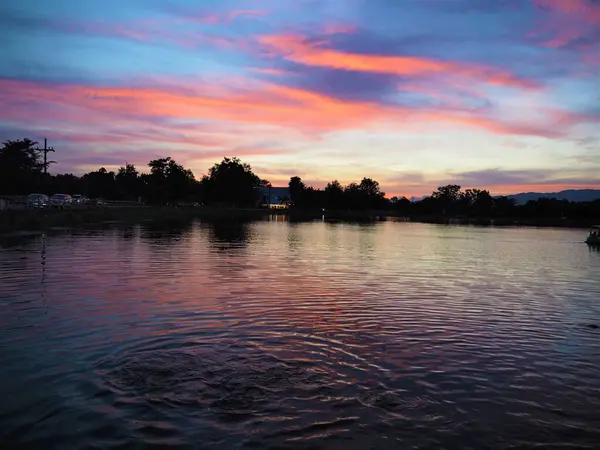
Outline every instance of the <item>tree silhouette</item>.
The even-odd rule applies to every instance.
[[[134,165],[130,164],[126,164],[124,167],[120,167],[115,177],[115,180],[118,186],[122,199],[135,200],[141,195],[141,180],[138,172]]]
[[[292,202],[296,205],[302,205],[303,195],[306,189],[306,187],[301,178],[297,176],[292,176],[288,184],[290,194]]]
[[[482,217],[483,216],[489,216],[493,205],[493,199],[487,190],[471,189],[467,189],[459,195],[459,201],[461,210],[464,214]]]
[[[446,216],[451,214],[453,210],[453,206],[460,198],[460,194],[461,186],[457,185],[448,185],[444,186],[440,186],[437,190],[433,192],[431,198],[437,202],[440,208],[442,215]]]
[[[209,170],[209,174],[203,178],[202,185],[204,194],[208,201],[214,203],[221,203],[238,206],[253,206],[255,203],[255,195],[254,188],[268,185],[268,180],[262,180],[256,175],[253,172],[250,165],[242,162],[236,157],[231,158],[225,157],[220,163],[216,164]]]
[[[79,177],[71,174],[43,175],[43,156],[35,141],[28,138],[5,142],[0,149],[0,195],[21,195],[37,192],[50,194],[55,193],[84,194],[109,200],[133,200],[141,196],[149,204],[171,204],[203,200],[208,203],[247,206],[255,206],[255,187],[268,186],[269,182],[255,175],[250,166],[236,158],[225,158],[210,169],[200,182],[196,181],[192,172],[168,157],[153,160],[148,163],[149,174],[141,174],[132,163],[121,167],[116,174],[103,167]],[[392,213],[425,220],[446,219],[450,216],[463,216],[481,219],[486,218],[520,220],[535,218],[546,220],[576,220],[593,218],[595,222],[600,222],[600,200],[587,202],[571,202],[548,198],[531,201],[519,206],[510,197],[492,197],[487,190],[469,189],[462,191],[459,185],[451,184],[439,187],[431,195],[419,201],[410,201],[404,197],[387,200],[377,181],[366,177],[358,183],[353,182],[344,187],[335,179],[322,190],[307,186],[298,175],[290,178],[288,186],[296,208],[310,210],[374,210],[389,209]]]
[[[150,169],[150,175],[142,178],[144,179],[148,199],[151,203],[168,204],[183,200],[188,200],[192,195],[196,182],[193,174],[190,170],[185,168],[170,157],[152,160],[147,164]]]
[[[340,183],[336,180],[335,180],[327,184],[325,188],[326,208],[332,210],[341,209],[345,209],[346,203],[344,197],[344,189]]]
[[[93,171],[86,174],[81,178],[83,189],[84,192],[91,197],[98,198],[102,198],[115,199],[117,196],[117,192],[115,180],[115,173],[111,171],[107,171],[103,166],[97,171]]]
[[[0,192],[7,194],[17,194],[22,193],[28,189],[39,189],[42,180],[43,158],[35,148],[38,143],[27,138],[16,140],[9,140],[5,141],[0,149]]]

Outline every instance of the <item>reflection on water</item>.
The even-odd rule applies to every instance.
[[[58,232],[24,238],[0,239],[0,442],[3,448],[345,448],[596,448],[600,438],[600,253],[582,243],[581,230],[476,228],[386,222],[371,224],[292,223],[272,218],[263,222],[194,222]]]
[[[242,248],[246,247],[251,239],[250,230],[250,226],[248,222],[238,221],[231,221],[227,222],[223,221],[219,221],[208,224],[209,234],[209,242],[212,247],[218,250],[227,251],[236,248]]]

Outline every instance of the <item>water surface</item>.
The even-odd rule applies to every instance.
[[[600,438],[600,273],[600,254],[582,243],[586,233],[579,230],[462,227],[388,222],[365,225],[268,221],[255,223],[152,225],[54,233],[22,239],[0,239],[0,447],[49,449],[118,448],[280,448],[369,449],[597,448]]]

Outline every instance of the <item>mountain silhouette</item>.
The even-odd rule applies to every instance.
[[[542,198],[552,198],[560,200],[567,200],[571,202],[586,202],[600,199],[600,190],[596,189],[587,189],[575,190],[565,190],[557,192],[546,193],[530,192],[508,195],[507,197],[515,199],[520,205],[529,202],[527,201],[536,200]]]

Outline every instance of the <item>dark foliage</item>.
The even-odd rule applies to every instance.
[[[36,150],[37,142],[27,139],[13,141],[9,140],[3,143],[3,147],[0,150],[0,192],[10,195],[19,194],[32,188],[37,189],[42,186],[43,178],[43,153]]]
[[[207,203],[243,207],[255,206],[256,201],[254,187],[266,186],[270,183],[266,180],[262,180],[252,172],[250,165],[243,163],[237,158],[233,158],[224,158],[221,163],[215,165],[209,170],[209,174],[202,178],[201,185],[204,198]]]
[[[196,180],[193,173],[169,157],[152,160],[148,163],[149,173],[141,175],[133,164],[127,164],[115,173],[102,168],[79,177],[71,174],[44,175],[43,152],[37,149],[37,143],[28,138],[14,141],[6,141],[0,149],[0,195],[26,195],[30,193],[58,193],[81,194],[94,198],[136,201],[140,199],[149,204],[173,204],[181,202],[195,202],[219,206],[253,207],[257,202],[255,187],[270,186],[269,182],[255,175],[250,166],[236,158],[225,158],[219,163],[214,165],[200,181]],[[305,210],[356,211],[385,210],[392,214],[409,217],[468,218],[496,218],[520,220],[529,218],[592,219],[600,219],[600,200],[588,202],[572,202],[550,198],[541,198],[518,206],[515,200],[507,197],[492,197],[487,190],[471,189],[463,190],[457,185],[441,186],[429,196],[417,202],[411,202],[406,197],[386,199],[377,181],[370,178],[363,178],[360,183],[353,183],[343,186],[335,179],[322,190],[307,186],[299,177],[295,176],[290,179],[288,187],[294,208]]]

